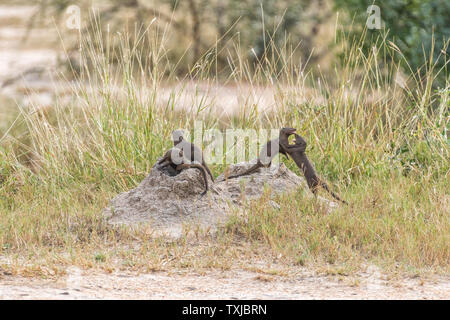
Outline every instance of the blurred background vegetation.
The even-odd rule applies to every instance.
[[[382,27],[387,33],[386,39],[396,44],[408,62],[409,66],[404,65],[403,67],[413,70],[418,70],[421,75],[426,73],[424,65],[426,58],[432,55],[434,61],[436,61],[436,69],[448,68],[446,63],[448,60],[448,41],[450,34],[450,2],[446,0],[395,0],[391,1],[373,1],[374,5],[379,5],[382,21]],[[358,0],[335,0],[335,8],[344,9],[353,16],[348,17],[354,19],[353,27],[352,33],[359,39],[368,16],[366,10],[372,1]],[[370,51],[371,45],[376,38],[380,36],[379,30],[368,30],[369,36],[365,38],[364,49]],[[438,77],[439,79],[437,83],[444,86],[446,72],[441,72]]]
[[[164,32],[170,32],[170,37],[166,41],[167,57],[170,63],[177,66],[177,74],[188,73],[202,57],[212,54],[216,60],[210,70],[225,78],[228,74],[226,70],[230,62],[230,51],[237,52],[254,64],[264,60],[266,56],[277,55],[273,48],[282,49],[288,43],[295,48],[294,53],[297,59],[307,67],[319,64],[324,72],[330,69],[334,59],[343,53],[336,49],[336,41],[345,41],[350,42],[354,39],[364,39],[361,45],[362,50],[369,51],[376,41],[392,41],[399,49],[397,54],[403,56],[409,65],[404,64],[403,69],[418,71],[418,76],[425,74],[427,56],[432,55],[436,70],[447,69],[448,53],[448,41],[450,34],[450,2],[445,0],[401,0],[387,1],[347,0],[250,0],[246,1],[232,0],[221,1],[217,0],[123,0],[93,1],[81,0],[76,2],[81,8],[83,23],[82,34],[93,29],[87,18],[92,12],[92,4],[98,11],[100,23],[104,31],[119,32],[127,28],[146,29],[151,21],[156,17],[155,26]],[[44,0],[39,2],[40,8],[29,22],[30,29],[41,19],[46,19],[50,14],[54,14],[59,22],[64,18],[67,7],[75,3],[69,0]],[[368,15],[367,8],[372,4],[379,6],[383,28],[369,30],[365,28]],[[444,86],[447,72],[440,72],[434,86]],[[339,24],[344,30],[347,37],[339,37],[336,28]]]

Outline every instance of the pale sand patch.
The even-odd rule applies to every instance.
[[[0,299],[390,299],[450,299],[450,281],[448,277],[436,277],[425,281],[418,278],[405,278],[393,281],[387,281],[381,274],[370,272],[346,279],[329,276],[320,276],[306,269],[300,269],[286,276],[268,275],[255,272],[242,270],[220,271],[208,271],[202,274],[183,271],[161,272],[146,274],[140,274],[121,272],[109,274],[94,272],[85,272],[72,267],[67,276],[56,280],[46,280],[7,276],[0,279]],[[352,285],[353,280],[358,279],[359,285]]]

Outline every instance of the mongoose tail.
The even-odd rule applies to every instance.
[[[349,204],[346,201],[342,199],[336,194],[332,191],[331,191],[326,183],[321,180],[320,181],[321,185],[324,189],[330,193],[332,197],[341,202],[347,205]]]
[[[166,152],[162,158],[157,162],[159,170],[165,167],[170,167],[178,173],[185,169],[190,168],[195,168],[199,170],[202,174],[204,180],[205,190],[201,195],[201,196],[205,195],[208,191],[209,187],[207,179],[205,167],[199,163],[192,163],[187,159],[185,158],[182,150],[175,147]],[[177,159],[172,158],[176,157]]]
[[[190,163],[192,164],[181,164],[177,166],[177,171],[181,171],[181,170],[190,168],[194,168],[198,169],[201,173],[203,177],[204,180],[205,190],[202,194],[201,192],[201,196],[205,195],[208,191],[209,189],[207,177],[205,167],[200,164],[194,163]]]
[[[244,172],[239,174],[227,177],[226,179],[232,179],[237,178],[242,176],[251,174],[259,169],[260,168],[265,166],[258,160],[257,163],[250,168]]]

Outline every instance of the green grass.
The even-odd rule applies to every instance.
[[[76,264],[90,268],[156,270],[171,268],[228,268],[254,256],[267,257],[267,249],[274,255],[281,254],[288,265],[339,265],[353,271],[366,263],[374,263],[388,270],[448,272],[450,259],[449,182],[449,88],[434,88],[433,80],[437,73],[431,60],[427,61],[427,78],[421,79],[413,72],[409,75],[406,87],[401,87],[394,81],[400,65],[407,62],[391,60],[395,47],[382,41],[373,45],[378,48],[369,53],[360,52],[357,42],[342,47],[345,62],[336,64],[334,74],[323,75],[316,67],[303,74],[301,66],[290,58],[288,43],[284,48],[271,47],[273,54],[252,67],[236,47],[236,51],[230,53],[229,77],[224,84],[268,85],[276,89],[277,112],[262,113],[256,105],[243,105],[240,113],[230,117],[218,116],[201,100],[189,111],[174,111],[186,80],[215,83],[213,54],[206,55],[185,79],[175,78],[176,68],[168,62],[163,37],[150,29],[141,35],[148,38],[153,50],[152,57],[142,57],[140,43],[128,43],[126,35],[103,35],[97,30],[83,42],[84,66],[77,76],[81,84],[73,86],[70,103],[58,101],[50,108],[33,107],[28,109],[5,102],[0,113],[9,115],[0,119],[0,256],[9,257],[14,263],[0,266],[17,273],[57,273],[61,266]],[[138,185],[155,161],[170,145],[170,131],[180,128],[190,129],[197,118],[204,120],[206,128],[265,128],[296,127],[309,143],[307,151],[317,170],[351,205],[327,214],[318,202],[306,198],[302,190],[276,200],[282,208],[278,211],[269,205],[267,194],[261,201],[248,204],[243,215],[234,215],[217,236],[201,235],[193,239],[186,237],[176,241],[151,238],[149,230],[113,229],[102,221],[101,211],[115,194]],[[160,89],[168,83],[173,85],[173,95],[166,105],[157,104]],[[99,46],[113,40],[120,43],[118,52]],[[217,177],[225,166],[217,165],[211,167]],[[292,162],[286,162],[288,167],[301,174]]]

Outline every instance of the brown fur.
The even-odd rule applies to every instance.
[[[312,192],[316,195],[317,191],[320,186],[324,188],[328,192],[337,200],[343,202],[341,203],[347,204],[347,202],[343,200],[337,195],[331,191],[327,184],[320,178],[318,176],[313,166],[306,155],[305,151],[307,144],[305,140],[299,135],[295,134],[296,141],[294,145],[290,145],[284,141],[280,143],[286,151],[292,158],[297,165],[302,171],[306,179],[308,186]]]

